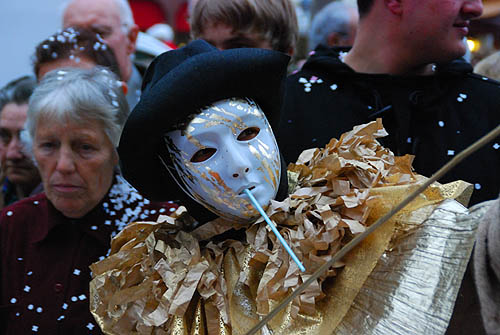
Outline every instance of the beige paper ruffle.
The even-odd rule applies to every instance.
[[[243,334],[293,290],[301,284],[355,235],[364,231],[366,227],[388,211],[417,186],[420,178],[411,171],[412,156],[396,157],[376,141],[376,137],[385,136],[380,120],[353,129],[338,140],[333,139],[325,148],[305,151],[289,169],[291,195],[282,202],[273,201],[266,211],[306,268],[306,272],[302,274],[262,219],[246,228],[246,241],[227,240],[218,244],[211,242],[212,238],[230,229],[243,227],[219,219],[205,224],[188,234],[182,229],[193,222],[181,207],[172,218],[163,218],[163,223],[134,223],[125,228],[112,242],[112,254],[106,259],[91,266],[95,278],[91,283],[91,310],[102,329],[109,334],[139,333],[196,334]],[[397,247],[402,240],[414,233],[426,217],[415,218],[412,213],[422,208],[429,208],[427,215],[432,211],[433,206],[451,195],[456,197],[466,193],[460,182],[455,188],[437,185],[429,189],[353,251],[310,286],[268,325],[274,334],[328,334],[339,325],[351,308],[356,296],[384,253]]]

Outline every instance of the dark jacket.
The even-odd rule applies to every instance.
[[[101,203],[83,217],[78,219],[67,218],[54,207],[43,193],[17,202],[5,208],[0,215],[0,334],[102,334],[89,309],[89,284],[91,277],[89,265],[104,258],[109,251],[111,237],[121,230],[128,222],[140,220],[156,220],[159,214],[168,214],[178,206],[170,203],[151,203],[140,195],[120,177],[117,177],[113,186]]]
[[[474,276],[481,306],[481,312],[483,319],[484,326],[488,335],[496,335],[500,334],[500,197],[495,200],[482,203],[475,206],[474,211],[469,215],[480,222],[476,238],[476,243],[474,257]],[[481,213],[485,214],[477,218]]]
[[[430,176],[457,154],[500,123],[500,83],[472,73],[472,66],[461,59],[436,67],[434,76],[401,76],[357,73],[340,60],[339,53],[349,49],[330,49],[319,47],[299,72],[288,77],[285,103],[277,135],[278,144],[287,162],[294,162],[302,150],[314,147],[323,147],[331,138],[339,136],[353,127],[381,117],[389,136],[381,140],[382,144],[389,148],[397,155],[415,154],[414,168],[420,174]],[[476,186],[470,204],[497,197],[500,186],[500,175],[496,171],[500,163],[500,139],[497,139],[463,162],[439,181],[446,182],[462,179]]]

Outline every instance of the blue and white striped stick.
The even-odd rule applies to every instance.
[[[285,249],[289,254],[298,267],[302,272],[305,272],[305,268],[299,260],[293,251],[283,238],[262,208],[250,191],[247,189],[243,190],[247,195],[251,201],[253,205],[259,212],[262,216],[271,229]]]

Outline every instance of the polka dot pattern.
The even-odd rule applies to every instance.
[[[68,220],[73,224],[67,225],[64,217],[56,219],[64,225],[51,227],[46,236],[58,232],[59,226],[74,230],[65,232],[61,235],[68,239],[68,246],[73,249],[59,251],[51,258],[55,259],[64,258],[65,262],[57,264],[56,268],[50,269],[52,276],[40,275],[46,272],[50,264],[36,252],[26,252],[24,248],[20,253],[9,255],[14,259],[16,279],[6,281],[21,284],[12,286],[11,294],[3,303],[9,304],[13,309],[8,321],[10,328],[18,330],[13,333],[46,333],[49,326],[51,330],[56,321],[61,333],[75,333],[64,329],[81,329],[81,334],[102,334],[89,311],[89,301],[88,288],[91,277],[89,265],[106,257],[110,251],[110,237],[115,235],[130,222],[141,220],[156,220],[160,212],[169,213],[178,207],[173,203],[152,203],[143,197],[118,174],[114,183],[101,205],[89,213],[87,218]],[[44,195],[36,196],[36,200],[20,201],[24,207],[20,208],[15,205],[3,215],[11,220],[17,220],[32,211],[35,219],[39,210],[47,208],[47,200]],[[30,240],[30,238],[22,235],[21,241]],[[37,220],[30,217],[29,221],[32,225]],[[59,307],[53,308],[55,300]],[[53,276],[53,272],[60,273],[60,275]]]

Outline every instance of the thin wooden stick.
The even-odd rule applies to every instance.
[[[416,190],[412,193],[393,209],[365,230],[362,234],[358,235],[348,243],[336,254],[327,262],[323,265],[315,272],[300,286],[294,291],[247,333],[247,335],[253,335],[264,326],[278,313],[294,299],[304,291],[308,286],[325,272],[335,263],[341,259],[371,233],[397,213],[413,200],[429,186],[440,178],[463,160],[469,156],[480,148],[500,135],[500,125],[494,129],[457,155],[440,169]]]

